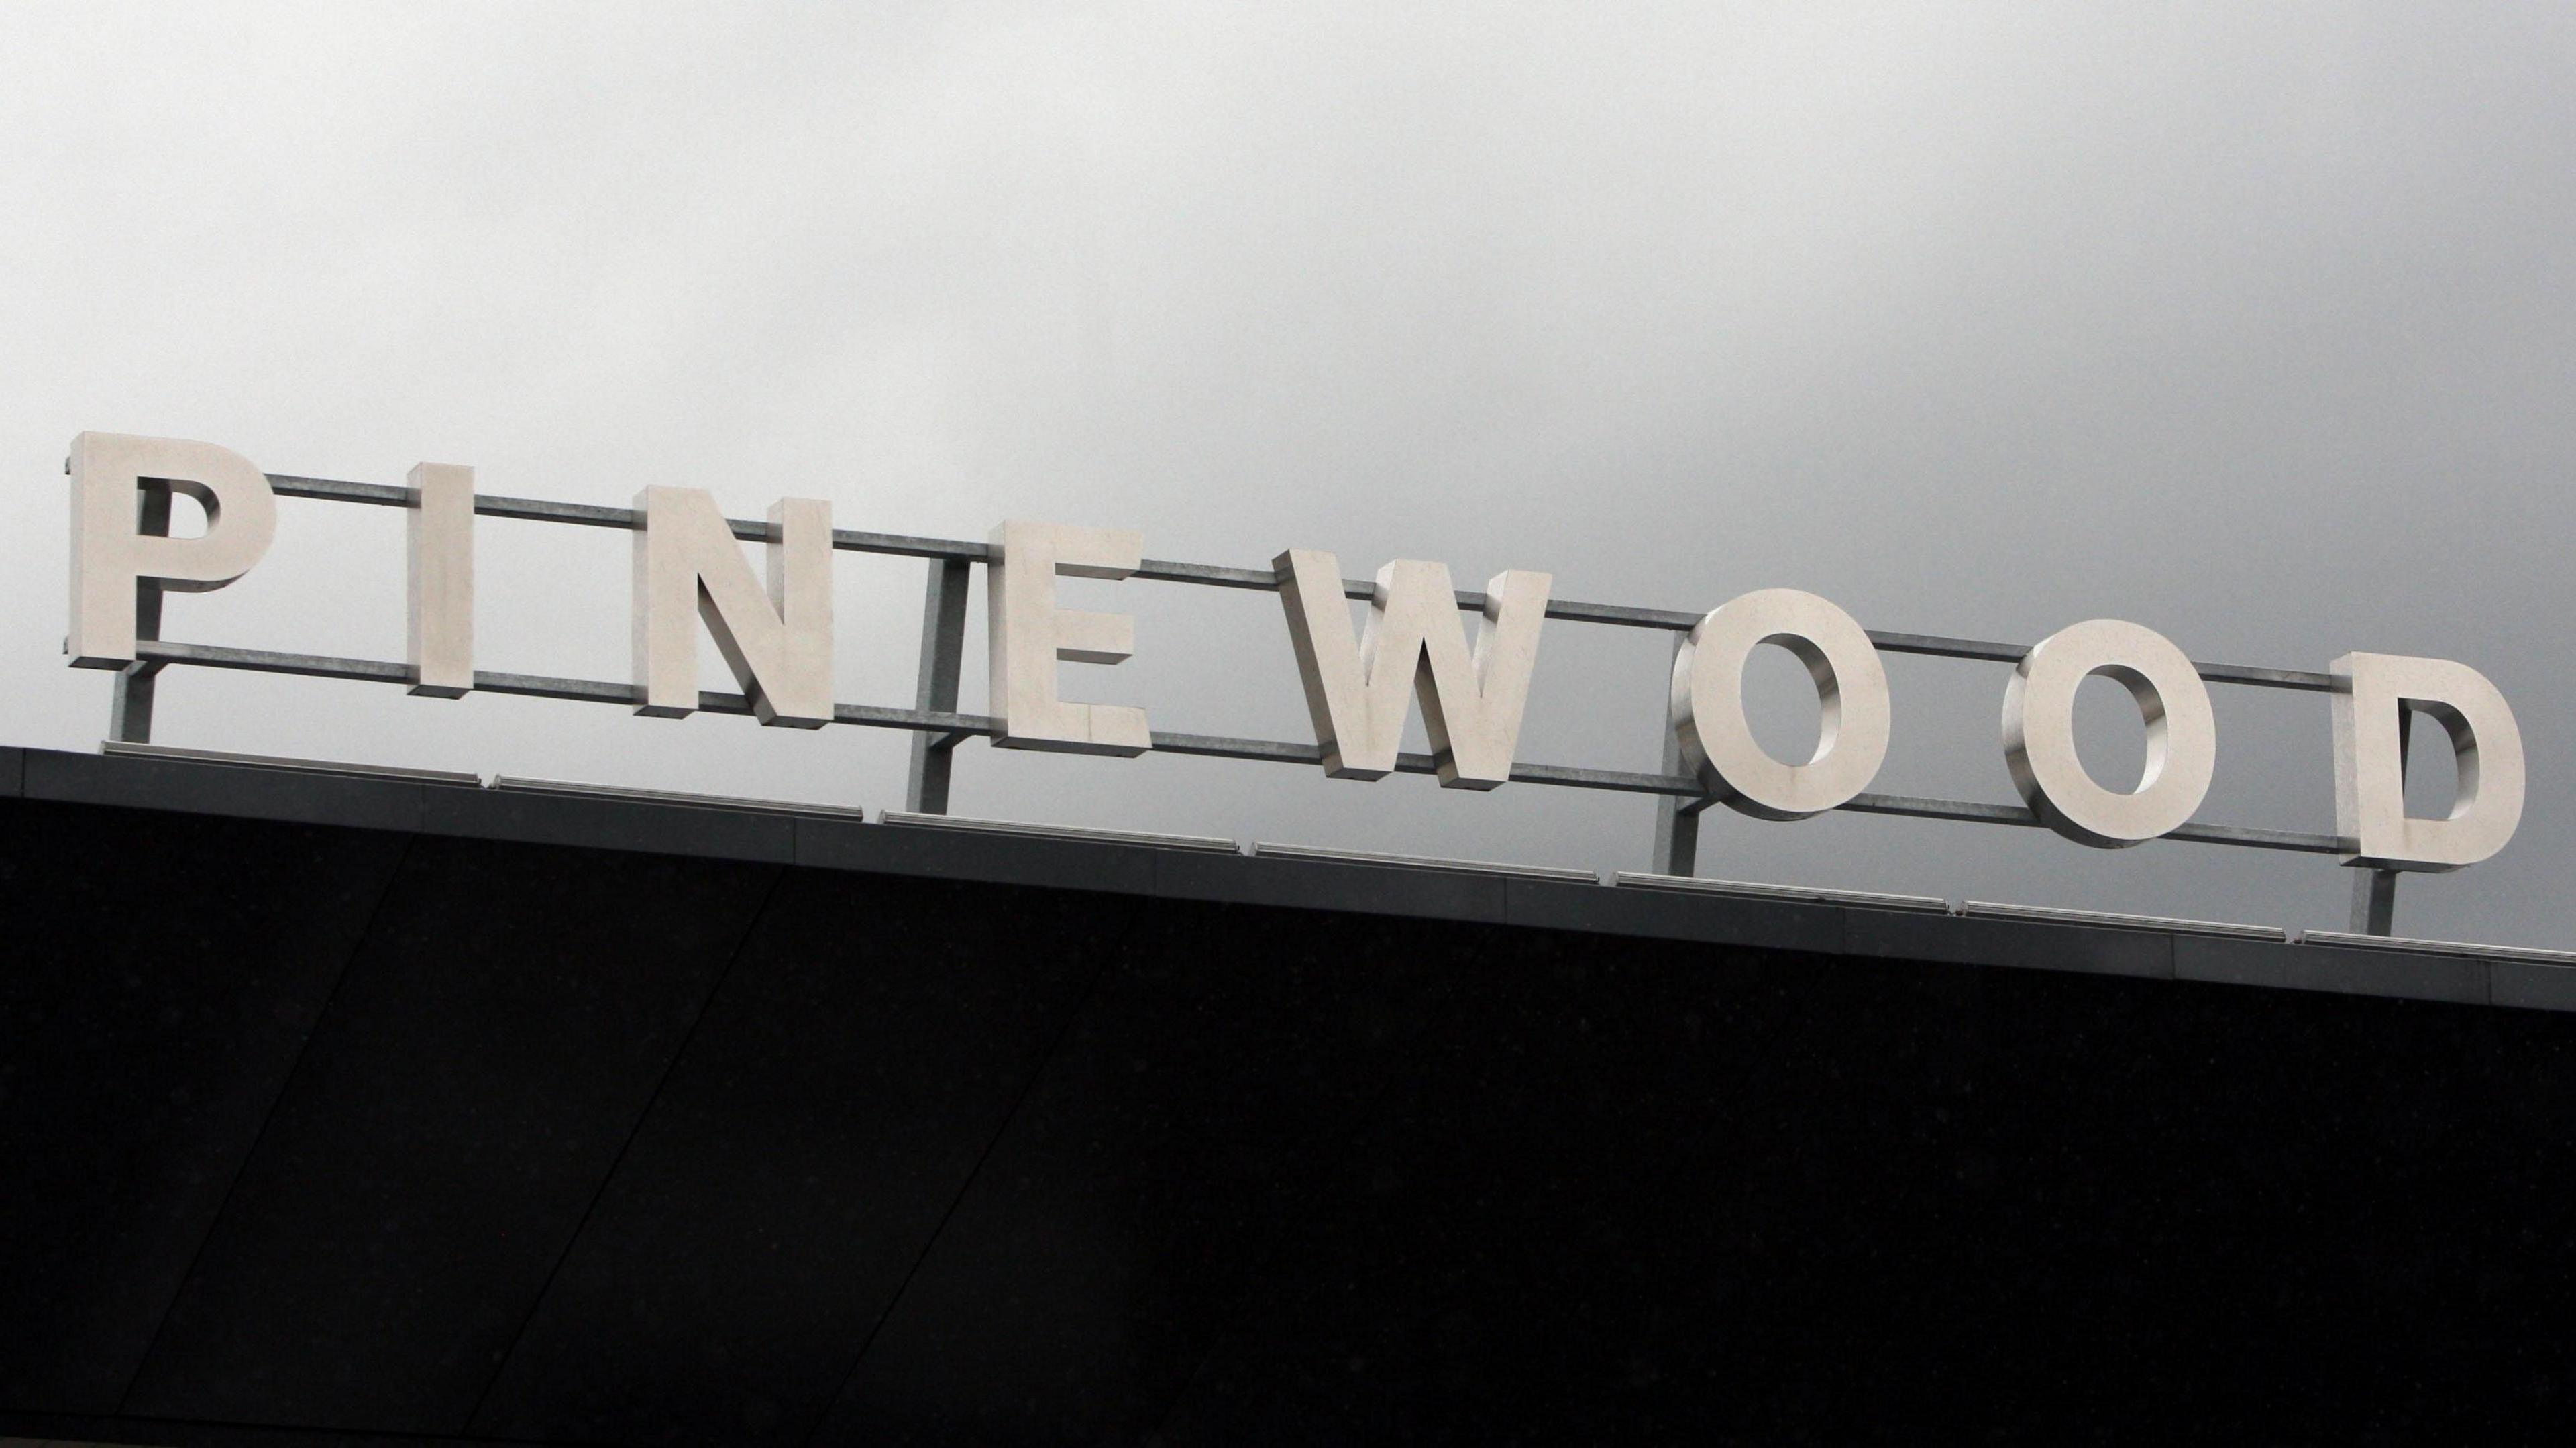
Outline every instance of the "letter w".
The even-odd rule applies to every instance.
[[[1407,692],[1417,696],[1443,787],[1489,790],[1508,780],[1552,579],[1546,572],[1505,571],[1488,582],[1483,625],[1471,651],[1447,567],[1435,562],[1396,560],[1378,571],[1364,638],[1355,639],[1336,557],[1328,552],[1292,549],[1277,556],[1274,565],[1325,770],[1335,778],[1377,779],[1394,770],[1407,714]]]

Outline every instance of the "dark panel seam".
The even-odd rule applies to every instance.
[[[199,1267],[204,1253],[229,1212],[230,1205],[249,1164],[254,1160],[281,1102],[305,1070],[310,1047],[327,1022],[351,968],[372,935],[385,902],[404,870],[419,835],[406,834],[404,843],[341,962],[321,1007],[317,1010],[287,1072],[282,1075],[250,1144],[237,1162],[224,1194],[164,1305],[145,1351],[138,1357],[118,1398],[118,1415],[126,1414],[134,1389],[163,1337],[176,1304]]]
[[[696,1033],[770,909],[791,867],[779,864],[758,905],[699,1004],[688,1025],[572,1230],[566,1235],[563,1245],[469,1410],[459,1422],[454,1436],[469,1436],[490,1395],[518,1351],[561,1270],[585,1232],[609,1187],[615,1180],[668,1083],[681,1064]]]
[[[1110,970],[1126,960],[1133,943],[1139,912],[1131,907],[1121,927],[1117,949],[1108,953],[1033,1068],[931,1232],[926,1236],[900,1283],[868,1330],[831,1393],[823,1397],[812,1423],[798,1441],[800,1448],[808,1448],[841,1401],[884,1326],[890,1321],[960,1206],[970,1196],[985,1167],[1021,1113],[1038,1083],[1046,1078],[1075,1027],[1098,994],[1099,986]]]

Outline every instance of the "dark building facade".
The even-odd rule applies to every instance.
[[[2576,970],[2522,962],[1657,892],[1499,875],[880,824],[792,811],[564,795],[179,759],[0,751],[0,1168],[0,1435],[140,1444],[693,1444],[1779,1441],[2453,1441],[2543,1437],[2576,1413]]]

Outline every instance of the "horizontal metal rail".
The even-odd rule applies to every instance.
[[[483,516],[629,530],[638,526],[633,509],[477,494],[474,512]],[[989,562],[990,544],[835,528],[832,543],[836,550],[932,559]],[[1544,614],[1548,619],[1686,633],[1700,622],[1705,613],[1551,599]],[[1881,651],[2018,664],[2029,646],[1944,636],[1870,630],[1867,635]],[[1142,580],[1276,592],[1279,586],[1274,571],[1148,559],[1130,576]],[[410,507],[414,497],[408,487],[270,474],[269,483],[279,495],[397,507]],[[2333,676],[2320,672],[2195,662],[2194,667],[2206,681],[2330,694],[2337,688]],[[768,542],[772,529],[766,521],[727,519],[734,536],[745,541]],[[1455,597],[1461,610],[1482,611],[1488,602],[1483,592],[1459,590]],[[1376,592],[1373,581],[1345,579],[1344,592],[1351,599],[1368,599]]]
[[[408,685],[412,671],[402,663],[143,639],[137,643],[137,658],[147,662]],[[1704,800],[1704,787],[1690,776],[1542,764],[1516,764],[1508,777],[1514,782]],[[2042,822],[2025,806],[1863,793],[1839,808],[1862,813],[2035,827]],[[1313,744],[1157,731],[1151,734],[1153,749],[1165,753],[1319,766],[1323,751]],[[999,722],[989,716],[836,702],[832,723],[987,738],[999,733]],[[635,706],[642,690],[630,684],[477,670],[476,691]],[[2329,855],[2342,849],[2336,837],[2195,822],[2175,829],[2165,839]],[[750,704],[743,694],[700,691],[698,710],[721,715],[750,715]],[[1397,773],[1436,774],[1437,762],[1431,754],[1407,752],[1398,755]]]

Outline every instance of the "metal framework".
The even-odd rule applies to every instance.
[[[915,699],[910,708],[836,702],[832,723],[914,731],[905,807],[917,813],[946,813],[956,745],[998,733],[998,720],[956,711],[972,566],[989,560],[988,544],[835,528],[835,550],[925,559],[929,564]],[[169,665],[185,665],[399,684],[412,682],[407,664],[160,640],[160,590],[146,584],[138,616],[137,658],[117,678],[109,736],[124,743],[149,741],[155,676]],[[1689,875],[1695,862],[1698,813],[1714,802],[1681,764],[1677,742],[1667,729],[1662,769],[1654,773],[1520,762],[1509,773],[1513,782],[1640,794],[1658,798],[1654,866],[1667,875]],[[2023,806],[1864,792],[1839,808],[1856,812],[2040,828],[2038,815]],[[1151,745],[1164,753],[1316,765],[1323,755],[1319,745],[1155,730]],[[631,509],[478,494],[473,507],[478,516],[621,530],[638,526]],[[615,682],[476,671],[477,691],[626,705],[641,699],[637,686]],[[1551,598],[1544,614],[1549,620],[1665,631],[1679,644],[1704,614]],[[2322,855],[2342,852],[2336,836],[2193,821],[2165,839]],[[2028,652],[2026,646],[1962,638],[1870,630],[1871,643],[1886,652],[2014,664]],[[269,484],[281,496],[402,508],[416,501],[408,487],[270,474]],[[1140,580],[1269,592],[1280,588],[1272,571],[1149,559],[1131,576]],[[2333,693],[2334,678],[2321,672],[2194,662],[2198,675],[2208,682],[2316,693]],[[2389,933],[2394,872],[2362,871],[2355,878],[2353,929]],[[140,508],[144,532],[167,532],[168,490],[145,489]],[[743,695],[703,691],[697,707],[713,714],[750,714]],[[736,539],[766,543],[772,531],[765,521],[726,520]],[[1400,754],[1398,772],[1434,774],[1432,755]],[[1458,591],[1459,609],[1482,611],[1484,593]],[[1369,599],[1374,583],[1345,579],[1347,597]]]

